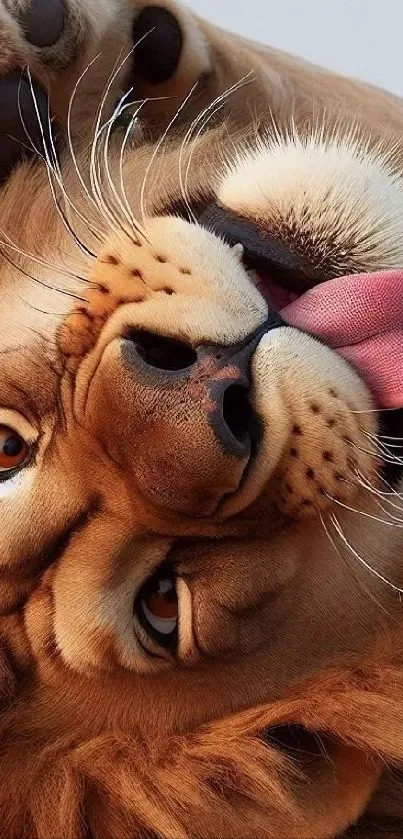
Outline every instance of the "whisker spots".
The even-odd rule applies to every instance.
[[[103,259],[99,261],[103,264],[108,264],[114,266],[116,266],[120,264],[119,260],[115,255],[111,254],[108,254],[103,257]]]

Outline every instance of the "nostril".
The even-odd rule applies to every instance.
[[[249,438],[250,432],[250,426],[253,414],[251,406],[249,402],[247,388],[239,384],[229,385],[223,396],[223,418],[225,423],[233,435],[239,442],[243,443]]]
[[[195,350],[184,342],[174,339],[162,336],[143,330],[130,330],[125,337],[135,345],[138,354],[147,365],[157,369],[171,371],[178,371],[185,370],[192,366],[197,360],[197,354]]]

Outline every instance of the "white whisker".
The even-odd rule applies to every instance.
[[[79,77],[75,85],[69,101],[67,120],[67,134],[69,151],[78,180],[87,198],[99,213],[98,205],[90,191],[82,175],[77,159],[72,138],[72,111],[78,89],[87,73],[93,65],[100,57],[102,53],[98,53],[87,65]],[[102,230],[95,228],[95,229],[98,234],[102,239]]]
[[[394,584],[382,574],[371,566],[355,549],[350,543],[344,534],[336,515],[332,512],[330,519],[335,529],[343,543],[353,555],[368,571],[382,582],[392,589],[395,593],[399,594],[399,596],[403,594],[403,590]]]
[[[379,449],[373,450],[369,450],[360,446],[349,439],[348,444],[357,450],[370,456],[377,459],[378,461],[382,461],[389,464],[394,465],[399,465],[401,460],[395,458]]]
[[[366,431],[363,431],[364,436],[370,440],[372,444],[376,446],[382,455],[386,455],[386,457],[394,459],[391,461],[395,463],[403,466],[403,458],[400,458],[393,453],[388,446],[380,441],[380,439]]]
[[[125,188],[123,171],[124,159],[127,145],[131,136],[134,125],[143,106],[149,100],[143,100],[131,118],[126,130],[121,146],[119,162],[119,177],[121,193],[126,210],[130,218],[134,219],[132,209]]]
[[[47,167],[48,178],[49,184],[54,201],[56,209],[64,225],[77,245],[87,257],[95,258],[95,254],[79,239],[68,220],[62,212],[58,204],[56,197],[54,186],[51,175],[55,173],[49,153],[45,133],[33,84],[30,69],[27,67],[27,73],[30,89],[32,99],[38,124],[40,130]]]
[[[373,495],[380,499],[391,507],[399,512],[403,513],[403,506],[396,504],[390,500],[390,494],[395,495],[398,497],[397,493],[385,493],[380,490],[372,485],[360,472],[356,470],[355,473],[359,482],[359,484]],[[390,513],[390,514],[392,518],[392,514]]]
[[[188,195],[188,183],[191,164],[195,145],[201,133],[209,122],[224,106],[228,98],[245,84],[253,71],[235,83],[222,93],[211,103],[203,109],[191,124],[187,132],[181,145],[178,164],[178,171],[180,188],[183,199],[191,220],[195,223],[198,223],[191,208]],[[191,152],[187,163],[184,181],[182,175],[182,160],[185,147],[192,143]],[[196,138],[192,135],[194,131],[201,122]]]
[[[325,496],[331,501],[344,509],[348,510],[348,511],[372,520],[387,526],[399,528],[403,528],[403,524],[396,524],[390,520],[390,522],[376,516],[367,512],[360,510],[350,506],[330,495],[329,493],[325,492]]]
[[[117,216],[115,210],[108,205],[102,192],[99,174],[98,161],[98,145],[104,130],[104,126],[101,127],[101,121],[104,108],[111,89],[117,77],[132,54],[137,47],[151,32],[147,32],[134,44],[128,53],[123,59],[113,70],[106,86],[98,108],[90,156],[90,177],[91,187],[94,198],[105,215],[114,231],[118,233],[122,232],[122,219]],[[133,227],[139,235],[146,239],[144,231],[136,222]],[[130,239],[133,235],[133,231],[130,230]]]
[[[151,169],[157,156],[162,144],[165,140],[175,123],[186,106],[198,85],[198,79],[188,93],[181,104],[176,111],[175,114],[168,124],[161,137],[155,147],[147,166],[143,179],[140,196],[140,211],[143,224],[145,223],[146,212],[145,195],[146,186]]]
[[[125,231],[129,238],[131,238],[133,230],[136,226],[134,218],[127,213],[127,210],[117,190],[110,172],[109,159],[109,146],[112,128],[116,120],[122,113],[126,107],[130,107],[131,103],[124,103],[128,97],[133,92],[133,88],[130,88],[119,101],[112,116],[107,124],[107,128],[103,146],[103,154],[104,170],[106,173],[108,183],[112,193],[117,211],[122,213],[123,218],[129,226]]]
[[[365,584],[365,582],[359,577],[354,568],[343,554],[332,535],[325,521],[321,511],[319,510],[319,515],[324,531],[334,550],[350,571],[354,576],[358,584],[364,592],[386,615],[390,616],[389,612],[373,593]]]

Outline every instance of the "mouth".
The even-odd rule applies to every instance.
[[[305,266],[299,255],[288,246],[259,227],[257,223],[239,216],[235,213],[216,204],[211,204],[203,213],[200,219],[201,223],[216,234],[222,236],[226,242],[232,246],[242,245],[243,251],[242,260],[245,270],[268,303],[271,309],[277,312],[298,298],[314,285],[322,280],[312,266]]]
[[[267,302],[270,309],[278,313],[295,301],[301,296],[303,292],[292,291],[286,284],[286,280],[276,279],[270,271],[258,270],[251,265],[251,261],[247,259],[243,259],[243,264],[247,274],[252,282]]]

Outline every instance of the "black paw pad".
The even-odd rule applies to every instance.
[[[42,154],[43,144],[41,125],[46,139],[48,135],[48,100],[46,95],[40,87],[34,82],[31,87],[27,77],[18,72],[13,72],[0,79],[0,111],[1,115],[0,136],[0,185],[4,182],[12,170],[22,159],[35,153],[35,148]],[[39,122],[36,107],[40,116]]]
[[[63,0],[31,0],[27,9],[20,13],[18,20],[27,41],[33,45],[40,48],[51,47],[60,37],[64,28],[65,18],[65,8]]]
[[[146,82],[153,84],[160,84],[170,79],[176,71],[180,58],[183,40],[182,32],[176,18],[166,8],[155,6],[150,6],[144,8],[133,23],[134,63],[135,74]]]

